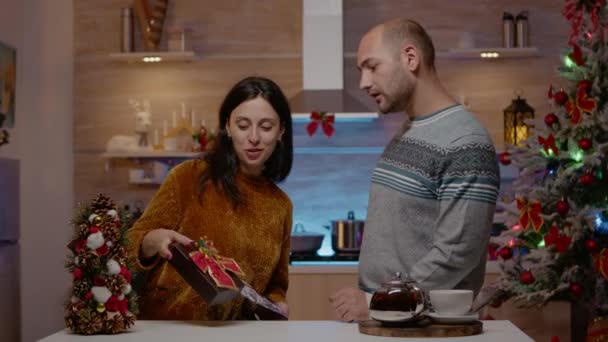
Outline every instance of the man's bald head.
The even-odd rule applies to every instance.
[[[421,59],[424,66],[429,70],[435,70],[435,51],[432,40],[422,26],[418,23],[412,20],[406,19],[394,19],[377,26],[369,32],[381,33],[382,41],[384,45],[394,50],[397,56],[405,44],[412,44],[418,49],[421,54]]]

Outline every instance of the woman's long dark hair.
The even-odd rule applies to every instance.
[[[277,144],[269,159],[265,163],[262,175],[276,183],[285,179],[290,172],[293,160],[293,139],[291,113],[287,99],[277,84],[269,79],[261,77],[247,77],[236,84],[229,92],[224,99],[219,111],[219,127],[214,146],[203,158],[207,163],[207,167],[200,180],[200,188],[201,192],[206,182],[210,180],[227,194],[235,207],[242,203],[240,192],[236,185],[235,178],[239,168],[239,160],[234,149],[232,141],[228,136],[225,128],[234,109],[244,102],[259,97],[264,98],[272,107],[279,116],[281,128],[285,129],[281,139]]]

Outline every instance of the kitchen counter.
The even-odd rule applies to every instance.
[[[137,342],[163,342],[167,341],[194,342],[208,341],[261,342],[287,341],[294,342],[329,341],[369,342],[378,341],[398,341],[394,338],[365,335],[358,332],[358,325],[333,321],[243,321],[209,322],[146,321],[137,321],[134,328],[130,332],[117,335],[103,335],[85,336],[75,335],[62,331],[40,340],[42,342],[89,342],[112,341]],[[484,333],[474,336],[442,338],[412,338],[407,341],[433,341],[468,342],[482,341],[505,342],[523,342],[534,341],[508,321],[484,321]]]

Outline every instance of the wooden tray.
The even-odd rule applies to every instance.
[[[359,322],[359,332],[363,334],[390,337],[447,337],[468,336],[480,334],[483,330],[483,324],[479,320],[471,323],[457,324],[439,324],[426,320],[419,322],[414,325],[394,325],[386,326],[378,321],[371,320]]]

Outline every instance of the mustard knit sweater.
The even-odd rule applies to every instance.
[[[275,302],[284,301],[288,285],[288,265],[292,216],[292,202],[274,183],[263,177],[253,177],[238,173],[235,180],[245,203],[235,209],[227,196],[209,181],[199,197],[199,180],[206,167],[205,161],[191,160],[176,166],[170,173],[147,207],[142,216],[129,231],[129,255],[138,272],[143,272],[147,276],[144,287],[140,292],[140,313],[139,318],[161,320],[218,320],[243,319],[244,301],[241,296],[226,304],[208,307],[198,295],[166,261],[158,257],[153,262],[144,264],[139,257],[142,239],[149,231],[159,228],[172,229],[194,240],[204,236],[213,242],[221,255],[235,259],[245,273],[244,280],[253,286],[257,291]]]

